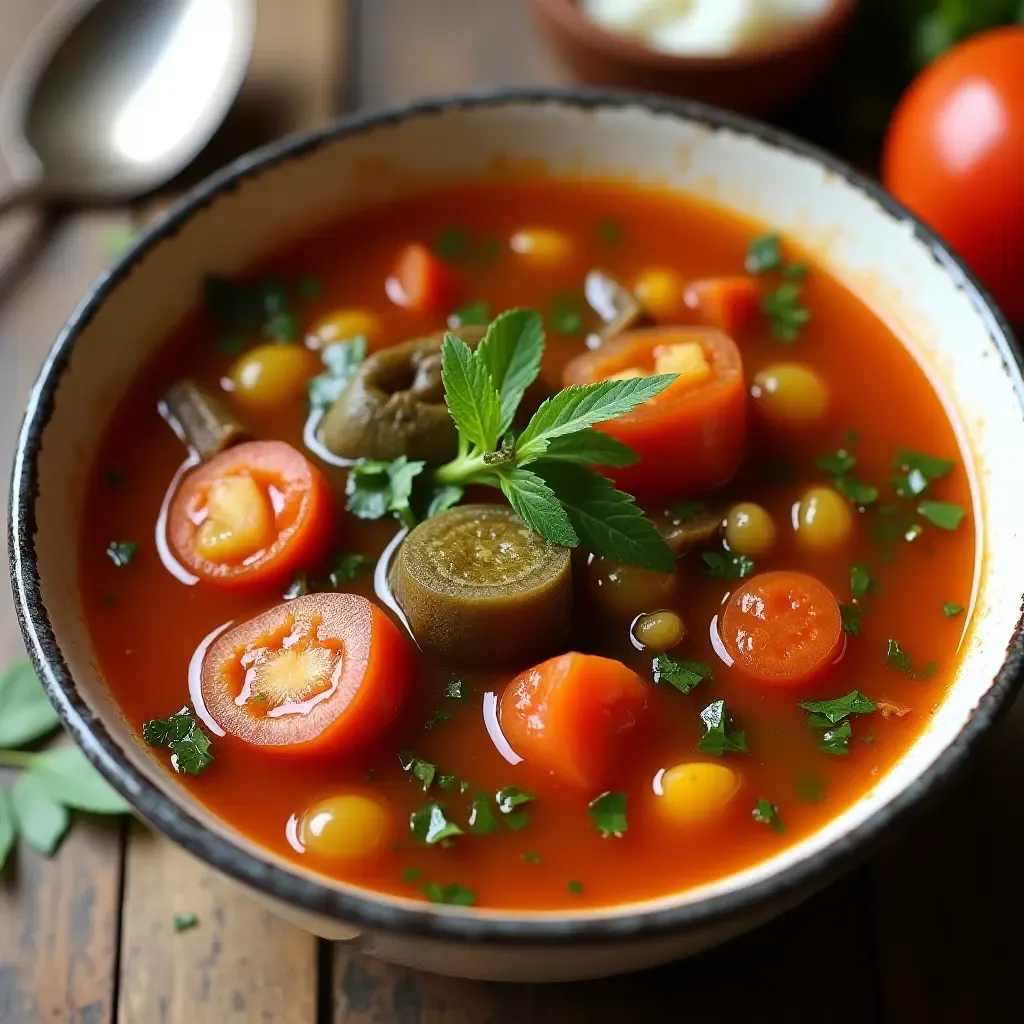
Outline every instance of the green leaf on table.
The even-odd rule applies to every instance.
[[[24,659],[6,667],[0,674],[0,748],[17,748],[49,734],[59,725],[59,717],[46,695],[30,663]]]
[[[25,770],[18,778],[10,795],[18,827],[18,834],[34,849],[48,857],[55,851],[70,825],[70,814],[66,807],[51,797],[44,782],[37,776]]]
[[[567,387],[542,403],[517,441],[516,449],[520,466],[543,457],[548,443],[552,438],[575,433],[628,412],[661,392],[677,378],[676,374],[665,374]]]
[[[367,339],[361,335],[354,338],[333,343],[326,346],[321,350],[321,360],[325,368],[324,372],[312,378],[308,386],[308,405],[311,412],[324,412],[333,404],[345,389],[366,358],[367,352]]]
[[[709,551],[701,554],[702,561],[705,563],[707,575],[719,579],[728,580],[743,579],[753,575],[755,568],[755,561],[748,556],[734,553],[723,554],[719,552]]]
[[[712,679],[712,672],[709,666],[701,662],[686,660],[677,660],[664,653],[657,656],[653,662],[653,679],[656,684],[666,682],[684,694],[688,694],[703,681]]]
[[[498,389],[500,412],[497,436],[501,436],[510,428],[516,411],[527,389],[538,377],[544,346],[543,323],[538,313],[530,309],[511,309],[501,314],[491,323],[485,336],[478,346],[476,355],[489,372],[493,385]]]
[[[463,340],[448,331],[442,343],[442,378],[448,409],[461,435],[478,448],[488,452],[494,449],[502,432],[500,428],[501,415],[499,394],[486,363],[473,352]]]
[[[2,872],[7,859],[14,846],[17,834],[17,824],[13,802],[10,793],[0,786],[0,872]]]
[[[778,834],[786,831],[783,823],[777,806],[766,799],[762,798],[757,801],[751,815],[755,821],[769,827]]]
[[[516,512],[531,529],[555,544],[567,547],[576,547],[580,540],[573,528],[568,513],[547,483],[537,474],[525,469],[505,469],[499,475],[501,489]]]
[[[546,461],[534,465],[535,471],[549,486],[564,509],[575,532],[586,549],[617,562],[635,565],[661,572],[673,572],[675,567],[674,555],[659,530],[636,505],[633,497],[616,489],[609,479],[594,471],[571,463],[550,463]]]
[[[193,913],[176,914],[173,919],[173,926],[175,933],[181,933],[196,928],[200,922],[199,916]]]
[[[410,820],[410,829],[417,840],[428,845],[435,845],[447,839],[464,834],[463,830],[456,824],[446,817],[443,805],[432,802],[411,813]]]
[[[106,553],[115,566],[119,568],[128,567],[139,547],[139,542],[130,540],[114,540],[109,543],[106,549]]]
[[[589,803],[589,816],[593,824],[604,837],[622,837],[628,828],[628,823],[626,811],[627,794],[619,792],[604,792]]]
[[[421,461],[411,461],[403,455],[391,461],[360,459],[350,468],[346,488],[346,509],[358,518],[372,520],[379,519],[391,514],[396,514],[406,521],[412,516],[410,502],[414,479],[424,470],[425,463]]]
[[[589,427],[575,433],[552,438],[548,442],[542,458],[545,462],[557,461],[578,463],[583,465],[619,468],[636,463],[640,458],[634,451],[618,439]]]
[[[59,746],[36,755],[23,775],[34,779],[38,785],[53,801],[66,807],[102,814],[122,814],[130,812],[130,806],[104,779],[79,748],[75,746]]]
[[[732,730],[732,720],[724,701],[720,699],[709,704],[699,715],[706,731],[698,743],[698,748],[703,752],[718,756],[730,753],[748,753],[744,732]]]
[[[745,269],[752,274],[758,274],[777,269],[781,267],[783,262],[780,236],[774,232],[754,238],[749,245],[745,262]]]
[[[857,689],[842,697],[828,700],[798,702],[798,706],[809,713],[808,724],[810,728],[824,728],[831,724],[837,724],[852,714],[867,714],[876,711],[876,704]]]
[[[955,531],[958,527],[966,514],[965,509],[958,504],[943,501],[925,500],[918,505],[918,513],[938,528],[948,531]]]
[[[176,772],[197,775],[207,768],[214,760],[209,739],[202,730],[189,707],[185,706],[165,720],[155,719],[145,722],[142,729],[143,737],[151,746],[166,747],[171,750],[171,765]]]

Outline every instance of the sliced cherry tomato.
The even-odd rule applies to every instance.
[[[535,765],[579,788],[598,791],[611,781],[622,757],[624,744],[646,710],[648,702],[647,688],[639,676],[619,661],[570,651],[523,672],[507,685],[501,699],[500,726],[512,749],[528,763]]]
[[[421,244],[409,244],[401,251],[391,274],[386,281],[386,292],[393,303],[414,312],[426,314],[447,312],[451,308],[454,291],[454,281],[449,271],[440,260]]]
[[[358,595],[342,593],[315,593],[285,602],[221,635],[204,657],[201,674],[201,691],[206,710],[225,732],[254,745],[296,754],[344,755],[376,739],[395,718],[410,688],[413,672],[413,657],[410,643],[391,620],[373,603]]]
[[[298,451],[282,441],[253,441],[229,448],[186,476],[169,507],[168,538],[181,564],[205,581],[226,586],[271,585],[289,577],[321,556],[330,542],[332,525],[331,492],[320,472]]]
[[[669,388],[625,415],[596,427],[630,446],[640,457],[639,463],[620,469],[604,470],[621,488],[641,498],[656,499],[698,496],[726,484],[736,472],[744,455],[746,439],[746,397],[741,356],[733,340],[718,330],[696,327],[666,327],[630,331],[596,350],[577,357],[564,369],[564,384],[586,384],[608,379],[674,372],[681,376]]]
[[[753,680],[774,686],[795,686],[814,681],[836,661],[844,648],[840,608],[830,590],[813,576],[793,571],[776,571],[755,576],[733,593],[719,620],[719,632],[726,651],[733,660],[735,668]]]
[[[948,241],[978,275],[1011,320],[1024,322],[1024,288],[1021,284],[1021,268],[1024,263],[1024,27],[1007,27],[978,35],[959,44],[928,67],[907,90],[890,122],[883,155],[883,182],[890,191]]]
[[[732,336],[739,334],[746,327],[757,312],[761,293],[757,284],[749,275],[723,278],[709,278],[691,282],[684,291],[684,300],[687,307],[696,311],[705,324],[719,329]]]

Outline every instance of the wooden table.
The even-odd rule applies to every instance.
[[[531,1024],[727,1020],[965,1022],[992,1018],[1024,997],[1017,926],[1024,917],[1024,885],[1018,879],[1024,844],[1024,750],[1024,707],[1019,707],[977,765],[866,866],[785,917],[716,951],[644,974],[604,982],[540,987],[483,984],[440,978],[379,964],[306,935],[267,914],[206,868],[136,823],[81,818],[53,861],[22,848],[0,884],[0,1022],[102,1024],[324,1024]],[[245,92],[226,127],[189,180],[241,149],[276,134],[315,124],[346,108],[384,105],[419,94],[476,87],[557,81],[557,74],[534,43],[521,0],[260,0],[259,40]],[[152,201],[135,208],[63,213],[50,219],[41,243],[21,261],[19,279],[0,284],[0,464],[7,467],[26,392],[48,345],[78,298],[110,258],[111,229],[152,216]],[[4,0],[0,12],[0,68],[5,67],[25,32],[52,0]],[[7,661],[23,654],[9,598],[0,605],[0,653]],[[173,915],[198,913],[200,927],[175,935]]]

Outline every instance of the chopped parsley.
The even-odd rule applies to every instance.
[[[857,465],[857,458],[850,454],[845,448],[841,448],[818,459],[815,464],[818,468],[835,476],[839,476],[847,473]]]
[[[337,552],[327,577],[327,582],[332,589],[339,589],[344,585],[354,580],[368,567],[373,564],[373,559],[364,554],[356,552]]]
[[[297,315],[290,312],[278,312],[269,317],[265,324],[263,329],[266,336],[277,343],[292,343],[298,341],[301,336],[301,325]]]
[[[583,886],[581,882],[577,880],[570,880],[567,884],[567,888],[570,893],[575,895],[579,895],[583,893]]]
[[[176,914],[173,919],[173,925],[175,933],[179,933],[190,930],[198,926],[200,922],[199,916],[194,913]]]
[[[680,501],[669,505],[668,510],[678,521],[685,522],[707,515],[709,511],[705,503],[698,501]]]
[[[698,743],[698,748],[703,752],[718,756],[728,753],[748,753],[744,731],[731,730],[732,720],[724,701],[720,699],[710,704],[699,714],[705,729],[705,733]]]
[[[876,583],[868,566],[859,562],[850,567],[850,587],[852,596],[856,599],[862,599],[868,596],[876,587]]]
[[[434,903],[461,906],[471,906],[475,904],[478,896],[473,891],[454,882],[450,883],[446,886],[442,886],[434,881],[422,885],[421,890],[428,900]]]
[[[892,668],[915,680],[926,680],[935,675],[938,670],[938,665],[934,662],[928,662],[919,670],[915,669],[911,658],[895,639],[890,638],[887,642],[887,648],[885,661],[888,668]]]
[[[438,784],[442,790],[447,790],[457,788],[459,781],[457,776],[449,774],[443,774],[438,777]]]
[[[806,263],[800,262],[795,262],[785,266],[782,271],[782,276],[789,279],[798,280],[805,278],[809,272],[809,267]]]
[[[524,791],[515,786],[505,786],[496,793],[495,799],[501,814],[509,814],[518,807],[532,802],[537,799],[536,794]]]
[[[780,236],[774,232],[753,238],[749,246],[745,262],[745,269],[752,274],[758,274],[777,269],[782,266],[783,261]]]
[[[446,817],[443,805],[436,802],[431,802],[410,814],[410,829],[414,837],[419,841],[428,845],[435,845],[444,841],[464,834],[463,830],[455,823],[451,821]]]
[[[415,884],[422,876],[422,871],[417,868],[411,867],[403,870],[401,877],[402,884],[407,885]]]
[[[435,254],[444,260],[450,262],[457,262],[463,258],[469,250],[470,240],[468,231],[462,227],[452,226],[440,230],[435,236],[433,247]]]
[[[800,799],[807,803],[816,804],[823,802],[827,793],[828,781],[824,778],[812,772],[802,772],[797,776],[796,787]]]
[[[790,345],[798,340],[802,328],[811,318],[810,311],[801,304],[801,287],[797,282],[790,281],[780,285],[775,289],[767,293],[761,301],[760,309],[770,321],[773,338]]]
[[[849,754],[849,741],[852,735],[852,727],[849,720],[845,720],[838,725],[827,729],[822,733],[819,748],[822,752],[839,756]]]
[[[532,851],[526,851],[521,854],[521,858],[527,863],[535,864],[541,861],[540,855]]]
[[[666,654],[660,654],[653,660],[653,678],[655,683],[667,682],[682,693],[687,694],[703,681],[712,679],[712,671],[709,666],[701,662],[686,660],[677,661]]]
[[[604,217],[596,224],[596,233],[598,240],[606,244],[612,245],[619,244],[623,239],[624,235],[624,231],[620,221],[612,217]]]
[[[142,729],[143,737],[150,746],[168,748],[171,752],[171,764],[176,772],[197,775],[211,765],[214,759],[209,738],[205,734],[188,706],[184,706],[165,720],[155,719],[144,722]]]
[[[909,498],[918,497],[928,491],[931,482],[947,475],[955,466],[955,461],[939,458],[922,453],[901,449],[893,463],[893,467],[899,475],[892,480],[893,488],[900,497]]]
[[[855,690],[842,697],[821,701],[809,701],[799,702],[798,706],[809,713],[808,726],[815,729],[837,724],[852,714],[866,714],[874,712],[877,708],[875,703],[859,691]]]
[[[843,631],[849,635],[854,636],[859,636],[861,625],[862,609],[854,605],[840,604],[839,606],[841,614]]]
[[[952,618],[962,614],[965,610],[964,606],[951,602],[945,602],[943,605],[943,614],[948,618]]]
[[[755,570],[755,561],[748,556],[734,553],[724,554],[718,552],[711,551],[702,553],[701,557],[706,567],[707,574],[714,578],[726,580],[743,579],[753,574]]]
[[[918,506],[918,513],[938,528],[947,531],[955,531],[966,514],[966,510],[961,505],[944,501],[924,500]]]
[[[448,317],[448,328],[455,329],[461,326],[478,325],[486,325],[490,322],[489,305],[485,299],[477,299],[454,310]]]
[[[325,412],[342,393],[366,357],[368,349],[366,338],[361,335],[356,337],[328,344],[319,353],[325,371],[309,380],[307,392],[307,403],[311,412]]]
[[[106,548],[106,553],[116,567],[120,568],[127,567],[131,562],[139,547],[139,542],[135,541],[111,541]]]
[[[491,806],[490,799],[486,794],[480,793],[474,798],[468,822],[469,830],[472,834],[482,835],[491,833],[497,829],[498,823]]]
[[[834,478],[834,485],[851,503],[859,507],[871,505],[878,499],[879,493],[878,489],[864,483],[852,474],[846,474]]]
[[[757,822],[766,825],[778,833],[785,833],[785,827],[782,822],[777,806],[762,797],[757,802],[752,812],[753,819]]]
[[[452,713],[445,709],[439,708],[434,710],[431,716],[425,723],[424,728],[428,730],[432,730],[442,725],[451,719]]]
[[[437,770],[435,765],[423,759],[417,757],[410,751],[404,750],[399,752],[398,757],[403,770],[409,773],[422,783],[423,792],[427,791],[433,783]]]
[[[627,797],[625,793],[617,792],[605,792],[589,803],[589,815],[593,824],[604,837],[621,837],[628,829],[626,809]]]
[[[547,322],[551,330],[563,334],[574,334],[580,332],[583,326],[583,309],[579,301],[574,296],[558,296],[551,302],[548,313]]]
[[[445,697],[452,700],[466,700],[469,695],[469,687],[467,683],[460,679],[450,680],[446,685],[445,690]]]

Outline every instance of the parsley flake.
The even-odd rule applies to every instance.
[[[428,900],[434,903],[461,906],[473,906],[477,900],[477,895],[473,891],[454,882],[450,883],[446,886],[431,882],[423,885],[421,890]]]
[[[589,815],[593,824],[604,837],[622,837],[628,828],[626,809],[627,797],[625,793],[617,792],[605,792],[589,803]]]
[[[521,854],[521,858],[527,863],[535,864],[541,862],[541,858],[540,855],[532,851],[526,851]]]
[[[744,731],[731,731],[732,720],[724,701],[720,699],[710,704],[699,714],[705,729],[705,733],[698,743],[698,748],[703,752],[718,756],[728,753],[748,753]]]
[[[665,654],[660,654],[653,660],[653,678],[655,683],[667,682],[682,693],[686,695],[704,680],[712,681],[712,670],[705,664],[697,661],[683,660],[678,661]]]
[[[467,683],[460,679],[455,679],[450,681],[446,684],[445,691],[445,697],[451,700],[464,700],[468,699],[469,693],[469,687]]]
[[[800,799],[807,803],[816,804],[823,802],[827,793],[828,781],[824,778],[812,772],[802,772],[797,776],[796,787]]]
[[[596,233],[598,240],[606,244],[613,245],[619,244],[623,239],[624,235],[624,231],[620,221],[612,217],[604,217],[596,224]]]
[[[824,728],[838,723],[852,714],[871,714],[877,709],[875,703],[859,691],[855,690],[842,697],[829,700],[799,702],[797,706],[809,713],[808,724],[810,728]]]
[[[449,839],[464,834],[463,830],[455,823],[446,818],[443,805],[436,802],[431,802],[410,814],[410,829],[415,838],[426,845],[435,845]]]
[[[767,293],[761,301],[760,309],[771,322],[772,337],[787,344],[796,342],[804,325],[811,319],[811,312],[801,304],[801,286],[794,282],[788,282]]]
[[[171,764],[176,772],[197,775],[211,765],[214,759],[209,738],[205,734],[188,706],[184,706],[165,720],[155,719],[144,722],[142,729],[143,737],[150,746],[168,748],[171,752]]]
[[[886,661],[886,666],[901,672],[910,678],[919,681],[927,680],[936,674],[938,670],[938,664],[934,662],[928,662],[919,670],[915,669],[911,658],[895,639],[890,638],[887,642]]]
[[[449,315],[447,320],[449,328],[456,329],[462,326],[479,325],[485,325],[490,322],[489,311],[489,306],[486,300],[477,299],[456,309]]]
[[[859,636],[861,625],[862,609],[853,605],[839,604],[841,615],[843,631],[849,635],[854,636]]]
[[[490,804],[490,801],[486,794],[480,793],[474,798],[468,822],[469,830],[472,834],[482,835],[491,833],[497,829],[498,823]]]
[[[579,895],[583,893],[583,886],[581,882],[577,880],[570,880],[567,884],[567,888],[570,893],[575,895]]]
[[[411,751],[403,750],[398,755],[402,769],[422,783],[423,792],[427,791],[433,783],[437,770],[435,765],[423,759],[416,757]]]
[[[452,713],[445,709],[439,708],[434,710],[431,716],[425,723],[424,728],[428,730],[433,730],[451,719]]]
[[[943,614],[948,618],[952,618],[962,614],[965,610],[964,606],[951,602],[945,602],[943,605]]]
[[[842,447],[836,451],[821,457],[815,463],[818,468],[834,475],[839,476],[847,473],[855,467],[858,459]]]
[[[440,230],[434,238],[434,252],[442,259],[449,262],[456,262],[465,256],[469,248],[469,232],[465,229],[454,225]]]
[[[755,238],[750,242],[745,262],[745,269],[752,274],[759,274],[782,267],[781,237],[773,232]]]
[[[955,531],[966,514],[966,510],[958,504],[943,501],[925,500],[918,505],[918,513],[938,528],[947,531]]]
[[[558,296],[550,304],[547,321],[551,330],[563,334],[574,334],[580,332],[583,326],[583,308],[581,304],[574,296]]]
[[[515,786],[505,786],[495,794],[495,800],[501,813],[506,815],[511,813],[516,808],[536,800],[536,794],[524,791]]]
[[[931,482],[947,475],[955,466],[955,461],[939,458],[922,453],[901,449],[893,463],[893,467],[900,475],[893,479],[892,484],[899,497],[917,497],[928,491]]]
[[[139,547],[139,542],[135,541],[111,541],[106,548],[106,553],[116,567],[120,568],[127,567],[131,562]]]
[[[401,877],[402,884],[407,885],[415,884],[422,876],[422,871],[417,868],[411,867],[403,870]]]
[[[822,752],[837,756],[847,755],[849,751],[849,741],[852,735],[852,726],[847,719],[838,725],[825,730],[821,735],[819,748]]]
[[[757,802],[752,812],[753,819],[757,822],[766,825],[778,833],[785,833],[785,827],[781,819],[777,806],[762,797]]]
[[[868,566],[859,562],[850,567],[850,587],[852,595],[855,599],[862,599],[868,596],[877,585]]]
[[[755,570],[755,561],[746,555],[733,553],[725,554],[711,551],[702,553],[701,557],[706,567],[707,574],[714,578],[726,580],[743,579],[753,574]]]

